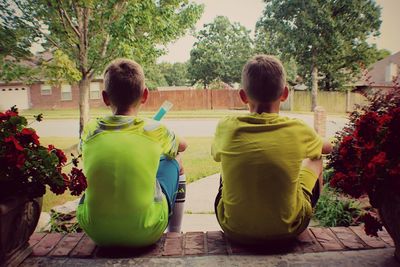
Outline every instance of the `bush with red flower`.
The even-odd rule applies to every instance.
[[[349,122],[337,135],[337,142],[332,153],[328,158],[330,161],[328,165],[334,169],[334,174],[330,181],[330,186],[340,189],[345,193],[357,198],[364,194],[368,194],[372,206],[376,208],[380,207],[383,199],[387,193],[396,194],[400,196],[400,89],[396,84],[393,89],[385,94],[375,93],[368,97],[369,104],[356,110],[350,115]],[[371,235],[377,235],[377,231],[382,229],[382,225],[378,217],[370,213],[366,213],[361,219],[365,224],[366,232]]]
[[[66,156],[62,150],[56,148],[52,145],[45,147],[40,144],[39,137],[34,129],[28,127],[28,123],[25,117],[19,115],[17,108],[15,106],[8,110],[0,113],[0,199],[6,199],[10,197],[18,195],[33,198],[39,197],[45,194],[47,185],[54,194],[63,194],[68,188],[72,195],[78,195],[85,190],[87,186],[86,179],[81,169],[77,169],[77,158],[72,159],[74,166],[69,174],[63,173],[63,167],[68,165]],[[42,115],[35,116],[36,121],[42,121]]]

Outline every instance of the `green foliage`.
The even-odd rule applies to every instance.
[[[163,74],[169,86],[184,86],[189,85],[188,72],[188,64],[186,63],[172,63],[174,64],[163,62],[158,65],[158,66]]]
[[[330,169],[324,169],[323,174],[323,179],[324,183],[329,183],[331,179],[334,174],[334,169],[332,168],[328,168]]]
[[[70,83],[74,83],[82,79],[82,75],[76,67],[74,62],[70,60],[68,56],[60,50],[56,50],[53,54],[53,58],[48,62],[43,62],[42,67],[43,72],[45,77],[48,77],[48,84],[60,84],[64,79]]]
[[[157,65],[153,64],[144,67],[144,70],[146,79],[145,81],[146,85],[150,90],[154,90],[161,86],[167,86],[168,84],[166,80],[164,75],[161,70]]]
[[[209,84],[208,89],[224,89],[227,84],[222,81],[218,78],[214,80]]]
[[[391,52],[389,50],[385,49],[382,49],[378,50],[376,57],[376,61],[382,60],[383,59],[391,55]]]
[[[155,1],[151,0],[123,0],[119,1],[111,0],[98,0],[84,1],[67,0],[63,1],[53,0],[39,0],[35,1],[15,0],[0,0],[0,37],[9,34],[14,37],[9,42],[2,41],[1,56],[11,55],[18,59],[26,58],[30,53],[29,49],[34,44],[39,45],[44,51],[52,53],[56,50],[62,53],[60,57],[50,69],[49,74],[66,75],[66,79],[78,79],[75,68],[80,72],[81,79],[79,83],[81,96],[87,95],[90,80],[101,73],[108,62],[118,57],[132,58],[142,65],[152,64],[158,56],[164,53],[165,46],[172,41],[185,34],[188,29],[192,28],[203,12],[203,6],[184,0]],[[88,98],[80,96],[80,131],[88,119]],[[58,65],[62,70],[54,70]]]
[[[0,79],[7,82],[18,80],[22,81],[27,84],[31,84],[35,81],[39,80],[40,74],[40,70],[23,64],[18,63],[15,59],[12,59],[0,58]]]
[[[380,17],[380,9],[374,0],[341,1],[329,0],[290,1],[268,0],[263,15],[257,23],[257,36],[260,46],[265,46],[265,50],[280,55],[285,60],[293,58],[299,65],[302,76],[307,78],[311,76],[310,70],[314,67],[319,71],[319,75],[323,77],[319,84],[325,89],[337,89],[356,77],[362,66],[366,66],[375,61],[377,52],[376,47],[367,43],[368,37],[378,35],[381,22]]]
[[[230,84],[241,81],[241,70],[244,64],[252,54],[252,42],[247,29],[238,23],[232,23],[224,16],[217,16],[212,23],[205,24],[203,29],[198,32],[197,37],[198,41],[194,45],[191,51],[188,70],[192,83],[202,83],[205,89],[213,80],[219,79],[224,82]]]
[[[74,219],[76,215],[74,214],[63,214],[56,212],[52,210],[51,212],[50,219],[50,232],[55,232],[65,234],[82,232],[82,229],[81,229],[79,224],[76,219]]]
[[[315,214],[314,214],[316,218],[322,226],[327,227],[344,226],[348,226],[357,224],[356,219],[361,215],[361,209],[357,201],[343,197],[345,196],[339,196],[339,194],[327,186],[325,186],[323,192],[320,197],[316,207]]]

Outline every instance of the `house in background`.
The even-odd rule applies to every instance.
[[[370,91],[370,90],[374,91],[378,90],[383,91],[393,88],[395,83],[400,83],[400,51],[399,51],[371,65],[368,70],[362,78],[356,84],[356,88],[352,91],[357,91],[366,93]]]
[[[14,105],[15,105],[20,109],[48,109],[69,108],[73,109],[79,107],[79,90],[78,85],[64,84],[56,86],[52,86],[44,82],[40,82],[29,85],[24,84],[20,82],[14,82],[8,83],[0,82],[0,110],[5,110]],[[103,83],[102,79],[95,79],[90,83],[89,102],[91,107],[103,107],[104,105],[101,98],[101,92],[103,88]]]

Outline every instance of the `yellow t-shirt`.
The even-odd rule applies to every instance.
[[[250,243],[254,240],[268,240],[288,237],[296,234],[302,224],[311,216],[312,210],[310,203],[305,198],[299,176],[302,160],[306,158],[316,159],[321,156],[323,142],[314,130],[299,120],[281,116],[275,113],[265,113],[259,114],[254,113],[247,115],[226,117],[219,122],[212,147],[212,154],[215,160],[221,163],[221,173],[223,186],[222,193],[222,198],[217,208],[219,221],[222,228],[229,237],[237,241]]]

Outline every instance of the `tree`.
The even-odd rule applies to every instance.
[[[307,76],[311,76],[312,92],[312,110],[317,104],[318,79],[323,79],[341,82],[327,86],[338,87],[345,82],[350,80],[359,72],[362,65],[369,65],[373,59],[371,55],[376,49],[367,43],[368,36],[379,35],[379,28],[381,23],[379,6],[372,0],[339,1],[331,0],[292,0],[288,1],[272,0],[265,0],[266,6],[263,15],[257,23],[257,27],[267,32],[267,36],[273,36],[271,47],[278,47],[283,57],[295,59]]]
[[[172,64],[171,63],[163,62],[158,65],[164,75],[165,78],[169,86],[185,86],[189,84],[188,73],[188,64],[186,63],[181,63],[177,62]]]
[[[196,37],[198,40],[194,45],[190,53],[190,57],[188,71],[193,83],[202,83],[205,89],[213,80],[219,79],[223,82],[230,84],[240,81],[240,75],[242,67],[252,54],[252,41],[249,34],[251,32],[238,23],[230,23],[227,17],[217,16],[212,23],[205,24],[203,29],[199,31]]]
[[[143,0],[139,1],[133,0],[39,0],[35,1],[25,0],[0,0],[1,27],[0,31],[4,34],[4,28],[14,33],[17,45],[23,41],[23,45],[17,46],[26,52],[33,43],[39,43],[45,51],[55,52],[60,50],[75,66],[69,66],[76,69],[80,72],[79,86],[80,98],[79,102],[80,116],[80,133],[89,116],[89,85],[91,80],[102,71],[107,63],[117,57],[125,57],[133,59],[144,65],[154,62],[157,57],[163,53],[162,46],[183,35],[188,28],[192,27],[199,18],[203,10],[203,6],[192,3],[187,0]],[[0,48],[13,54],[13,49],[6,44],[6,49]]]
[[[144,70],[145,74],[145,83],[148,89],[151,90],[155,90],[159,87],[169,86],[165,78],[164,74],[157,64],[152,64],[150,65],[146,65]]]
[[[263,54],[272,55],[276,56],[281,59],[283,65],[287,75],[287,82],[292,85],[296,83],[296,81],[298,74],[298,69],[297,64],[294,58],[282,60],[281,52],[277,46],[279,44],[271,40],[275,37],[272,36],[261,27],[256,27],[254,45],[254,54]]]

